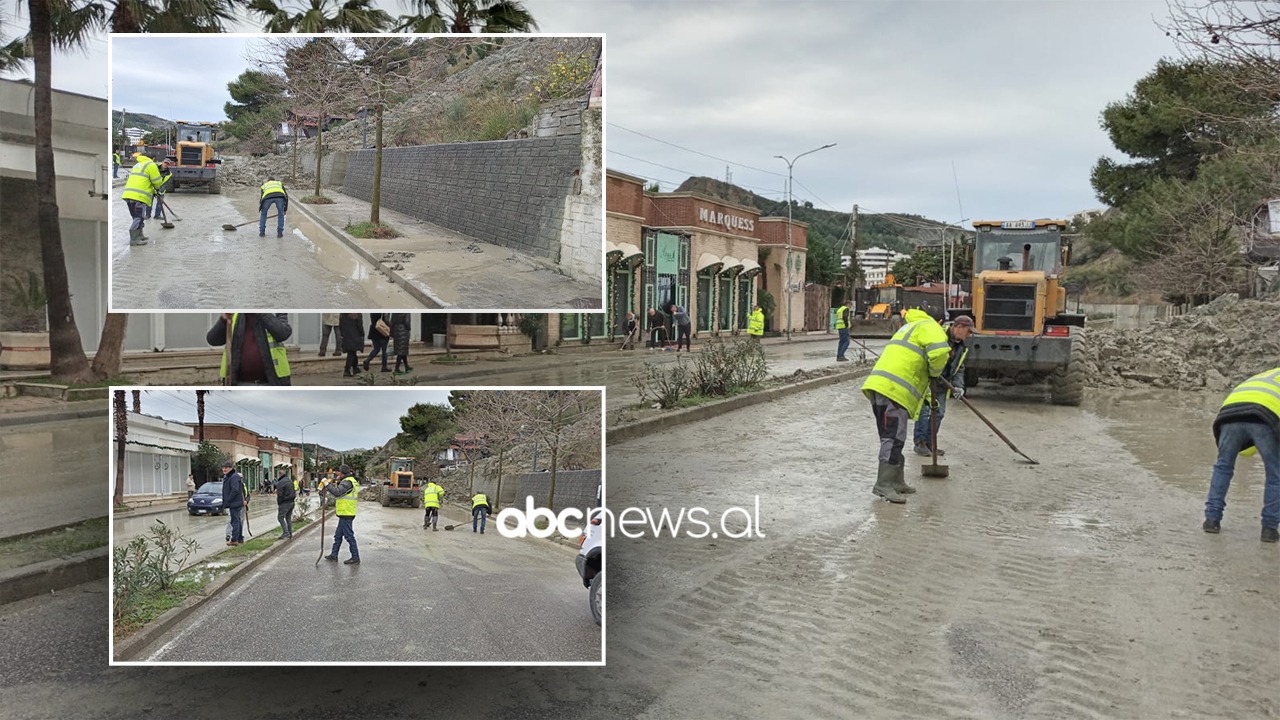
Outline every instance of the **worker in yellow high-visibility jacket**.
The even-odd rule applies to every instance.
[[[145,218],[149,216],[152,205],[156,198],[167,186],[170,176],[163,174],[158,164],[146,155],[138,154],[136,164],[131,169],[121,196],[125,202],[133,219],[129,229],[131,245],[145,245],[148,241],[143,232]]]
[[[1218,458],[1214,466],[1205,509],[1204,532],[1218,533],[1225,506],[1225,497],[1234,472],[1236,458],[1240,455],[1259,454],[1264,465],[1264,481],[1261,541],[1271,543],[1280,541],[1280,459],[1280,366],[1257,374],[1237,385],[1225,400],[1213,424],[1213,430],[1218,448]]]

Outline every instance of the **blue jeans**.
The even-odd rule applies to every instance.
[[[354,517],[350,516],[338,516],[338,523],[335,531],[333,547],[331,555],[337,557],[342,540],[345,538],[348,544],[352,559],[359,560],[358,548],[353,529],[353,523]]]
[[[844,357],[847,350],[850,345],[850,332],[848,328],[842,328],[838,330],[839,335],[839,339],[837,351],[837,357],[840,358]]]
[[[1247,422],[1226,422],[1221,425],[1218,443],[1218,458],[1213,467],[1212,477],[1205,507],[1205,519],[1221,521],[1225,507],[1225,498],[1233,475],[1238,454],[1250,444],[1256,447],[1263,463],[1265,482],[1261,518],[1263,527],[1270,528],[1280,527],[1280,440],[1267,424]]]
[[[261,235],[265,234],[266,222],[268,218],[269,210],[274,207],[276,209],[277,229],[277,234],[282,235],[284,228],[284,198],[281,197],[267,198],[262,204],[260,215],[259,230]]]
[[[370,362],[381,353],[383,366],[385,367],[387,362],[387,351],[390,338],[383,336],[375,330],[373,334],[374,338],[371,340],[372,344],[372,350],[366,359],[366,362]]]
[[[118,178],[118,175],[119,165],[115,163],[113,163],[113,178]]]
[[[243,517],[244,507],[228,508],[230,519],[231,528],[230,532],[231,536],[231,542],[244,542],[243,531]]]
[[[914,426],[914,441],[917,445],[922,444],[931,449],[930,440],[932,416],[932,410],[927,399],[922,407]],[[937,420],[939,434],[941,431],[941,427],[946,411],[947,394],[943,393],[938,397],[939,407]]]
[[[479,506],[473,509],[473,533],[476,529],[477,525],[477,519],[479,522],[479,529],[482,533],[485,529],[488,511],[488,508],[484,506]]]

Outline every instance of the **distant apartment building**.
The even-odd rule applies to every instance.
[[[873,247],[857,251],[857,260],[864,279],[864,286],[870,286],[884,282],[895,264],[900,260],[909,259],[911,255],[897,252],[886,248],[878,247]]]

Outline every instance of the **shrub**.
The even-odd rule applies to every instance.
[[[672,365],[660,365],[647,362],[639,373],[631,379],[639,392],[642,402],[656,402],[664,409],[675,407],[680,400],[688,391],[690,383],[690,371],[681,358]]]
[[[383,223],[375,224],[367,221],[344,226],[344,230],[353,236],[359,238],[377,238],[382,239],[399,237],[402,235],[391,226]]]
[[[150,595],[167,590],[173,583],[176,576],[186,568],[188,559],[199,546],[195,540],[185,537],[162,521],[156,521],[151,527],[149,533],[135,538],[125,546],[113,548],[114,597],[114,615],[118,619],[131,613],[136,603]]]
[[[544,75],[534,82],[533,91],[529,96],[542,101],[552,101],[583,94],[595,70],[595,63],[592,57],[584,55],[572,57],[562,52],[557,54],[556,60],[548,66]]]

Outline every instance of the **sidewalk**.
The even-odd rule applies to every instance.
[[[384,207],[380,209],[380,221],[395,228],[403,236],[389,239],[356,239],[342,230],[347,224],[365,221],[370,217],[371,204],[329,189],[327,196],[335,201],[330,205],[310,205],[297,201],[291,204],[319,226],[344,242],[368,261],[380,268],[423,302],[433,307],[466,309],[499,308],[514,310],[585,309],[601,307],[601,288],[599,284],[577,280],[564,275],[553,263],[506,248],[478,241],[456,232]]]

